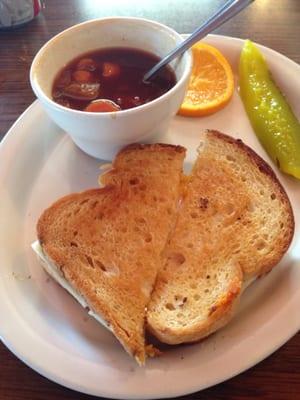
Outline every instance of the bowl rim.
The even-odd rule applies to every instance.
[[[116,117],[116,113],[120,117],[141,112],[154,106],[173,96],[174,92],[185,83],[189,76],[192,68],[192,53],[190,48],[180,57],[185,57],[185,63],[182,75],[172,88],[160,96],[147,103],[128,109],[102,113],[91,112],[69,108],[61,105],[57,103],[49,97],[39,85],[36,78],[36,69],[39,59],[48,48],[50,46],[67,33],[75,30],[79,30],[86,26],[104,22],[133,21],[162,28],[164,32],[168,32],[182,41],[185,39],[180,34],[172,28],[159,22],[144,18],[123,16],[114,16],[112,17],[107,17],[92,19],[74,25],[62,31],[54,36],[43,45],[37,53],[34,58],[31,65],[29,74],[31,87],[38,99],[45,102],[50,103],[51,107],[61,112],[74,114],[72,115],[88,116],[92,118],[112,118]]]

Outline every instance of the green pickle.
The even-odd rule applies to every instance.
[[[293,112],[287,101],[274,82],[268,69],[267,63],[259,50],[251,41],[247,40],[241,52],[239,68],[240,86],[240,94],[245,108],[253,128],[258,138],[269,155],[282,171],[295,177],[300,179],[300,124]]]

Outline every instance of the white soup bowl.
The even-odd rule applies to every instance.
[[[191,55],[189,51],[170,64],[176,75],[176,84],[166,93],[150,102],[131,109],[114,112],[102,113],[95,113],[71,109],[54,102],[51,95],[53,83],[59,71],[72,60],[85,53],[103,48],[116,47],[129,47],[148,51],[160,57],[165,55],[183,40],[180,34],[168,27],[159,23],[143,19],[127,17],[113,17],[88,21],[72,27],[60,33],[45,44],[34,58],[30,72],[30,80],[33,90],[45,110],[55,123],[68,133],[77,146],[85,152],[94,157],[108,160],[112,159],[120,148],[133,142],[147,142],[155,140],[159,140],[159,136],[167,130],[169,122],[178,110],[183,100],[192,65]]]

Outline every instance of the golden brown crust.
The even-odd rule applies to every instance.
[[[179,153],[185,154],[186,150],[185,148],[179,145],[173,145],[164,143],[144,144],[137,143],[133,143],[128,145],[119,151],[118,156],[122,155],[123,153],[130,152],[137,150],[142,151],[144,150],[152,152],[163,151],[171,151],[172,153],[175,151]]]
[[[272,270],[273,267],[277,265],[288,249],[294,236],[295,224],[293,210],[288,196],[284,188],[272,169],[255,151],[248,146],[240,139],[235,139],[225,134],[215,130],[208,130],[206,133],[209,137],[213,137],[223,141],[238,149],[246,156],[251,164],[253,164],[266,179],[266,183],[273,191],[275,195],[279,200],[279,202],[284,212],[286,227],[285,234],[280,237],[280,244],[273,250],[272,255],[265,260],[260,267],[253,271],[249,271],[245,270],[244,280],[246,281],[255,277],[263,276]]]
[[[104,319],[127,351],[136,358],[139,364],[143,364],[146,356],[144,335],[145,309],[150,297],[160,260],[160,255],[171,227],[176,210],[181,178],[184,151],[177,152],[177,147],[155,146],[160,151],[155,151],[153,156],[149,156],[155,145],[133,147],[118,155],[114,163],[115,168],[109,173],[105,174],[105,187],[68,195],[57,201],[42,214],[37,225],[38,238],[47,257],[55,263],[65,278],[79,293],[86,301],[90,308]]]
[[[147,324],[147,330],[154,336],[162,342],[171,345],[175,345],[185,343],[193,343],[205,338],[214,332],[226,325],[233,317],[236,309],[239,303],[242,285],[242,275],[240,275],[232,282],[228,291],[211,306],[205,319],[196,321],[185,326],[177,326],[167,325],[161,318],[156,318],[152,313],[148,313]]]
[[[256,165],[263,174],[269,175],[276,185],[279,184],[283,192],[285,192],[282,186],[278,180],[274,172],[268,164],[252,149],[248,146],[240,139],[236,139],[230,136],[220,132],[216,130],[207,130],[206,134],[209,137],[213,137],[221,140],[228,143],[243,152],[250,158],[251,162],[255,163]]]
[[[235,147],[239,148],[249,158],[252,163],[254,163],[261,173],[269,177],[272,182],[280,195],[280,199],[282,203],[286,205],[288,213],[291,215],[292,232],[294,232],[294,219],[293,212],[290,201],[284,188],[272,169],[255,151],[248,146],[240,139],[236,139],[218,131],[214,130],[207,130],[208,137],[212,136],[230,144]]]
[[[207,336],[229,322],[239,301],[243,282],[257,277],[271,270],[280,260],[286,251],[292,239],[294,230],[294,221],[290,202],[282,186],[269,166],[252,150],[242,142],[216,131],[208,131],[202,136],[198,159],[189,178],[185,180],[183,202],[178,214],[176,226],[164,253],[163,269],[159,273],[148,309],[147,320],[147,329],[163,343],[174,344],[197,341]]]

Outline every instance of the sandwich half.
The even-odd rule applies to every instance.
[[[158,274],[154,291],[148,306],[147,319],[148,330],[161,341],[170,344],[198,341],[225,325],[232,318],[244,287],[256,278],[269,272],[280,260],[289,247],[294,231],[294,221],[292,209],[287,195],[270,167],[252,150],[240,141],[215,131],[208,131],[202,135],[198,158],[190,175],[187,179],[183,197],[176,224],[163,253],[162,266]]]
[[[177,214],[178,199],[180,195],[182,176],[182,168],[185,151],[184,147],[159,144],[151,145],[132,145],[122,150],[117,156],[110,171],[105,174],[102,179],[103,187],[69,195],[60,199],[42,213],[37,225],[38,243],[33,246],[42,259],[45,269],[83,305],[89,309],[91,314],[111,330],[124,347],[140,364],[144,364],[146,355],[145,338],[145,313],[161,262],[161,255]]]

